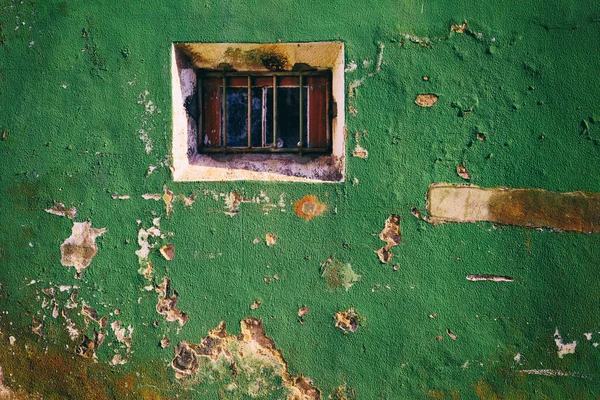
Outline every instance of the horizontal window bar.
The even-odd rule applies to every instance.
[[[233,153],[263,153],[267,154],[272,153],[325,153],[331,150],[328,148],[278,148],[266,147],[262,148],[258,147],[249,148],[245,147],[229,147],[225,148],[221,147],[203,147],[202,150],[203,153],[226,153],[224,154]]]

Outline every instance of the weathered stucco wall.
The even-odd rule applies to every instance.
[[[147,2],[1,1],[0,12],[0,397],[10,398],[286,398],[509,398],[594,398],[599,396],[600,324],[598,269],[600,239],[597,233],[598,195],[577,195],[578,228],[564,233],[551,227],[572,227],[570,210],[571,197],[546,197],[538,190],[514,207],[494,203],[426,204],[431,183],[472,184],[485,188],[537,188],[555,192],[600,192],[600,57],[600,7],[589,1],[430,2],[409,0],[368,2],[214,1]],[[174,182],[171,175],[171,60],[172,42],[253,42],[343,41],[346,55],[346,179],[344,183]],[[460,220],[461,207],[479,223],[436,223]],[[535,222],[522,222],[525,210],[534,210]],[[488,210],[505,210],[500,217]],[[428,217],[427,206],[438,214]]]

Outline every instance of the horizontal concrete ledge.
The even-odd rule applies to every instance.
[[[557,193],[541,189],[527,188],[484,188],[468,185],[438,184],[434,183],[430,185],[427,196],[428,221],[435,225],[451,222],[488,222],[525,227],[550,228],[561,231],[570,231],[586,233],[600,233],[600,193],[579,192]]]

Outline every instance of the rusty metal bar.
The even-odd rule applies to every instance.
[[[271,147],[276,149],[277,145],[276,143],[277,135],[277,76],[273,74],[273,139]]]
[[[252,101],[251,88],[251,76],[248,76],[248,97],[247,118],[248,119],[247,124],[248,146],[248,148],[252,148],[251,135],[251,112],[252,108],[251,105]]]
[[[298,146],[300,149],[300,155],[302,155],[302,151],[303,127],[303,77],[301,73],[299,76],[299,139]]]
[[[222,122],[223,132],[223,142],[222,146],[223,148],[227,148],[227,108],[226,85],[226,76],[227,75],[223,74],[223,95],[222,104],[223,114],[222,118],[223,118]]]

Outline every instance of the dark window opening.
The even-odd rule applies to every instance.
[[[331,153],[331,75],[329,71],[305,71],[261,74],[235,73],[199,73],[198,82],[201,117],[199,121],[199,151],[205,153],[233,153],[238,152]]]

